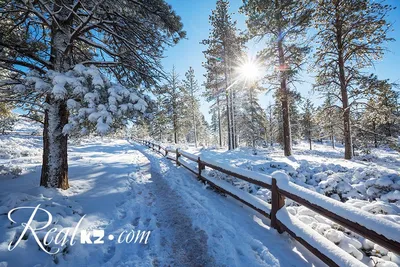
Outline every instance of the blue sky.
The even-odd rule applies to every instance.
[[[187,32],[187,39],[181,40],[179,44],[167,50],[163,62],[164,70],[169,72],[174,64],[182,80],[185,73],[191,65],[194,68],[199,84],[203,84],[205,71],[201,64],[205,61],[202,51],[205,50],[205,46],[198,43],[202,40],[207,38],[209,33],[210,27],[208,19],[211,12],[215,8],[216,0],[167,0],[172,6],[176,13],[181,16],[184,28]],[[397,40],[386,45],[390,52],[387,52],[382,61],[376,63],[374,69],[368,70],[377,74],[380,79],[389,79],[393,82],[400,82],[400,0],[387,0],[387,3],[398,8],[392,11],[388,19],[393,25],[394,31],[389,35]],[[231,16],[238,21],[238,29],[243,30],[246,28],[245,23],[245,15],[238,13],[238,9],[242,4],[242,0],[231,0],[230,12],[235,13]],[[296,86],[298,91],[304,96],[309,96],[312,86],[313,78],[311,74],[304,73],[302,78],[305,82]],[[271,93],[267,95],[263,92],[260,96],[260,104],[265,108],[272,99]],[[209,122],[211,116],[208,113],[209,107],[209,103],[201,99],[201,110]],[[250,53],[254,53],[262,47],[262,43],[256,44],[251,42],[248,46]],[[312,94],[312,98],[318,105],[322,101],[318,94]]]

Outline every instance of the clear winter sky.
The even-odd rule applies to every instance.
[[[181,40],[179,44],[167,50],[163,62],[164,70],[169,72],[174,64],[182,80],[184,78],[184,74],[192,65],[200,85],[204,82],[204,76],[205,71],[201,64],[205,61],[202,51],[207,47],[199,43],[202,39],[207,39],[209,33],[210,27],[208,18],[216,4],[216,0],[167,0],[172,6],[176,13],[181,16],[184,27],[187,33],[187,39]],[[397,39],[385,46],[391,51],[387,52],[383,60],[375,64],[375,69],[368,70],[377,74],[380,79],[390,79],[391,81],[400,83],[400,0],[386,0],[387,3],[397,8],[392,11],[388,19],[393,25],[393,31],[390,35],[390,37]],[[312,88],[312,84],[314,79],[311,74],[304,73],[303,83],[296,86],[298,91],[305,97],[309,96],[319,105],[322,101],[317,93],[310,95]],[[239,8],[242,4],[242,0],[230,0],[230,12],[235,14],[231,16],[238,22],[237,26],[239,30],[246,30],[245,15],[238,12]],[[212,115],[208,113],[210,104],[203,99],[201,101],[201,111],[209,122]],[[272,99],[272,93],[267,94],[263,93],[260,96],[260,104],[265,108]],[[262,47],[263,43],[251,43],[247,45],[250,53],[253,55]]]

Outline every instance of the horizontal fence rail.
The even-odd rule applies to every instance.
[[[180,149],[165,148],[150,141],[135,139],[134,140],[162,154],[196,175],[198,179],[209,184],[213,188],[234,198],[258,212],[271,220],[271,227],[276,229],[280,233],[286,232],[329,266],[366,266],[349,254],[296,218],[288,213],[285,206],[285,197],[298,203],[350,230],[395,253],[400,255],[400,226],[394,222],[374,216],[367,212],[347,205],[339,201],[335,200],[293,183],[282,177],[278,174],[270,176],[227,165],[186,152]],[[264,201],[222,180],[206,175],[203,171],[207,167],[253,184],[271,190],[271,204]],[[195,168],[182,158],[197,163]]]

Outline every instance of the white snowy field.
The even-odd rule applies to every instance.
[[[124,140],[102,139],[85,140],[78,144],[69,145],[69,165],[70,189],[64,191],[39,187],[41,152],[41,142],[39,137],[15,136],[1,136],[0,166],[6,166],[10,169],[17,165],[20,171],[4,173],[0,176],[0,266],[97,266],[302,266],[323,265],[320,261],[285,234],[280,236],[274,229],[270,229],[268,220],[231,199],[222,196],[207,188],[185,169],[176,167],[172,162],[140,145],[130,143]],[[42,241],[50,228],[57,228],[49,236],[56,238],[56,234],[62,229],[72,228],[69,233],[73,233],[74,227],[82,219],[79,230],[103,229],[105,233],[104,244],[80,244],[78,233],[73,244],[55,245],[53,242],[43,247],[51,253],[59,251],[56,255],[50,255],[41,250],[35,237]],[[6,214],[13,208],[24,206],[34,207],[40,204],[40,208],[45,209],[52,214],[51,226],[25,235],[19,240],[24,227],[19,223],[28,221],[33,209],[17,210],[10,215],[17,223],[11,223]],[[147,243],[119,243],[117,239],[121,234],[124,238],[128,232],[138,234],[138,230],[151,232]],[[39,229],[48,221],[48,214],[39,210],[33,219],[32,227]],[[19,242],[13,251],[8,250],[10,241]],[[115,236],[115,240],[108,240],[109,235]]]

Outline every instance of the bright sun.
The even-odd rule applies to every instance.
[[[244,63],[239,69],[240,75],[244,76],[242,77],[249,80],[254,80],[258,77],[260,76],[260,67],[254,62],[249,61],[249,62]]]

